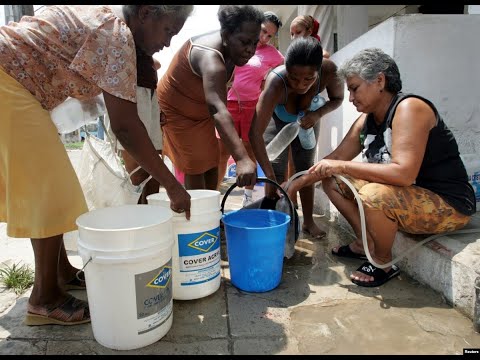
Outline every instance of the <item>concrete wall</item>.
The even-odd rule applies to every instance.
[[[467,7],[468,14],[480,14],[480,5],[468,5],[468,9]]]
[[[368,5],[336,5],[336,30],[338,38],[338,48],[341,49],[353,41],[360,35],[366,33],[368,30]]]
[[[5,25],[5,9],[4,11],[5,5],[0,5],[0,26],[3,25]]]
[[[480,17],[475,15],[424,15],[417,14],[393,17],[357,38],[332,56],[332,60],[339,66],[346,60],[362,49],[370,47],[379,47],[395,59],[401,72],[404,92],[413,92],[426,97],[434,103],[455,136],[461,153],[480,153],[480,105],[478,92],[476,86],[480,80],[480,68],[477,63],[480,56],[480,49],[476,46],[478,30],[480,26]],[[354,121],[360,114],[348,100],[348,93],[345,86],[345,99],[343,105],[335,111],[325,116],[322,120],[317,157],[319,159],[331,152],[340,142]],[[316,192],[315,201],[315,212],[329,214],[330,218],[340,220],[340,224],[345,225],[344,221],[319,187]]]

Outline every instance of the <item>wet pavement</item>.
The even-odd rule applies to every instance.
[[[0,288],[0,354],[40,354],[44,355],[99,354],[217,355],[310,354],[420,354],[461,355],[466,348],[480,348],[480,334],[474,332],[471,320],[448,304],[442,295],[410,278],[402,272],[400,276],[377,288],[364,288],[354,285],[349,279],[349,274],[361,264],[361,260],[341,259],[330,255],[330,249],[337,244],[348,244],[352,236],[321,216],[316,216],[315,220],[328,235],[320,240],[310,238],[301,232],[293,259],[285,260],[281,284],[272,291],[261,293],[249,293],[239,290],[231,284],[225,242],[222,242],[222,280],[220,289],[213,294],[202,299],[174,302],[173,323],[167,334],[155,343],[138,349],[122,351],[106,348],[96,341],[90,324],[67,327],[53,325],[28,328],[23,323],[29,291],[18,297],[7,288]],[[5,224],[0,224],[0,264],[21,261],[33,265],[33,253],[28,239],[10,239],[5,234]],[[226,204],[226,211],[240,207],[242,190],[238,189],[232,192]],[[68,250],[69,257],[75,265],[82,266],[82,261],[75,250]],[[86,299],[86,291],[71,291],[76,296]],[[263,188],[256,187],[254,197],[261,197]]]

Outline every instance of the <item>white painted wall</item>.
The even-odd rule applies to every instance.
[[[368,5],[338,5],[336,8],[336,31],[338,34],[338,49],[342,48],[360,36],[368,31]]]
[[[468,5],[468,14],[480,14],[480,5]]]
[[[0,26],[3,25],[5,25],[5,11],[4,9],[5,5],[0,5]]]
[[[395,59],[401,72],[404,92],[412,92],[425,97],[433,102],[456,138],[461,153],[480,153],[480,96],[476,86],[480,81],[480,68],[477,63],[480,56],[480,48],[474,45],[478,43],[478,29],[480,29],[480,17],[469,15],[427,15],[416,14],[393,17],[357,38],[332,56],[332,60],[339,66],[346,60],[362,49],[370,47],[379,47]],[[348,93],[345,87],[345,98],[342,106],[322,119],[317,158],[319,159],[331,152],[341,141],[356,118],[360,115],[348,100]],[[317,213],[330,212],[330,219],[338,218],[338,212],[328,200],[321,189],[317,188],[315,199],[315,209]]]

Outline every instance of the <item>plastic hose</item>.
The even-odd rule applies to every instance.
[[[378,268],[386,268],[398,262],[411,252],[426,243],[440,237],[447,235],[474,233],[480,232],[479,228],[471,229],[463,229],[455,231],[436,234],[430,236],[421,241],[417,244],[403,253],[401,255],[389,262],[384,264],[379,264],[374,261],[369,251],[366,232],[366,225],[363,204],[358,193],[350,181],[341,175],[333,175],[337,178],[343,181],[352,191],[357,202],[361,224],[361,233],[364,250],[368,260],[373,265]],[[293,180],[303,175],[308,173],[308,169],[294,174],[287,182],[284,189],[287,190]]]

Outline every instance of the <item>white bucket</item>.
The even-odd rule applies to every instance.
[[[172,257],[172,263],[173,273],[172,277],[173,287],[173,299],[178,300],[189,300],[205,297],[219,290],[221,280],[220,247],[220,220],[222,216],[220,209],[220,192],[211,190],[187,190],[191,197],[191,215],[190,220],[186,220],[184,213],[176,213],[172,212],[173,216],[172,220],[174,236],[174,241]],[[170,201],[165,191],[147,196],[148,204],[157,205],[170,209]]]
[[[173,240],[171,212],[157,206],[143,205],[125,205],[94,210],[79,216],[76,222],[79,228],[78,251],[83,261],[93,334],[97,342],[106,347],[118,350],[129,350],[149,345],[161,339],[171,328],[173,317],[172,309],[173,305],[171,278],[172,273],[171,262]]]

